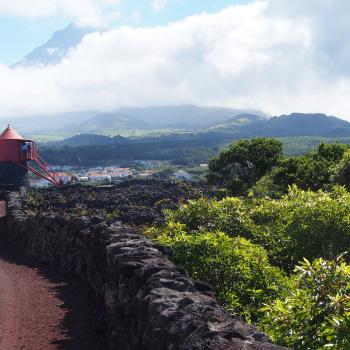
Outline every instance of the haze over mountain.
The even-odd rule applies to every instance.
[[[4,125],[11,124],[15,129],[24,134],[29,133],[61,132],[66,132],[75,129],[79,125],[90,118],[91,118],[99,112],[93,111],[85,111],[83,112],[78,112],[62,113],[51,115],[41,115],[29,116],[17,118],[12,118],[2,117],[0,120],[0,124]]]
[[[63,113],[51,115],[28,116],[21,118],[1,118],[0,123],[6,124],[11,123],[17,130],[34,133],[38,132],[42,133],[56,131],[63,132],[86,133],[102,133],[106,130],[121,130],[162,129],[166,128],[173,129],[181,129],[185,130],[206,128],[216,123],[221,122],[234,117],[246,111],[235,109],[216,107],[201,107],[190,105],[183,105],[181,106],[169,106],[137,108],[120,108],[111,113],[101,113],[94,111]],[[247,113],[256,113],[263,116],[262,112],[247,111]]]
[[[60,62],[66,55],[68,51],[80,43],[85,35],[97,30],[98,29],[80,27],[72,23],[68,25],[68,26],[61,30],[54,32],[51,38],[44,44],[36,48],[27,55],[21,60],[14,65],[14,67],[22,66],[43,65],[56,64]]]
[[[125,130],[130,130],[151,129],[152,127],[150,124],[144,121],[128,115],[120,113],[106,113],[102,114],[99,114],[88,120],[76,127],[76,131],[84,133],[108,133],[108,131]]]
[[[129,115],[149,123],[162,127],[185,128],[205,128],[215,123],[227,120],[240,114],[245,113],[250,113],[264,116],[263,112],[256,110],[247,110],[217,107],[201,107],[193,105],[180,105],[178,106],[162,106],[131,108],[133,107],[125,108],[121,108],[117,109],[117,112]]]

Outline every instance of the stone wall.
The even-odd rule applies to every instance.
[[[6,218],[2,217],[0,217],[0,233],[3,232],[5,232],[6,222]],[[0,190],[0,201],[4,201],[6,198],[6,192]]]
[[[109,223],[98,217],[82,218],[63,216],[26,216],[21,209],[21,194],[12,192],[7,195],[8,212],[7,229],[2,232],[16,248],[30,255],[68,271],[72,271],[88,281],[97,296],[103,299],[107,312],[110,329],[111,349],[130,350],[230,349],[235,350],[277,350],[282,348],[268,343],[267,337],[255,328],[247,325],[239,319],[233,319],[220,308],[215,299],[213,289],[208,284],[191,280],[185,270],[173,264],[135,228]]]

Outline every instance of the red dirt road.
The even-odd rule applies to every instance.
[[[108,350],[106,329],[103,318],[103,309],[100,305],[96,305],[96,300],[84,282],[74,276],[53,272],[17,255],[5,244],[0,241],[0,350],[76,350],[80,349],[93,350]]]

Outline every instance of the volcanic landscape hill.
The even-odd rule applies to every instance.
[[[219,123],[210,127],[207,131],[212,132],[218,132],[231,133],[241,137],[252,137],[256,136],[275,137],[319,136],[322,137],[341,137],[350,136],[350,123],[344,120],[331,116],[319,113],[315,114],[294,113],[275,117],[268,119],[253,115],[245,114],[231,119],[223,123]]]

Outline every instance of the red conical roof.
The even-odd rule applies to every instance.
[[[20,135],[13,129],[8,125],[8,126],[0,136],[0,140],[23,140],[23,137]]]

